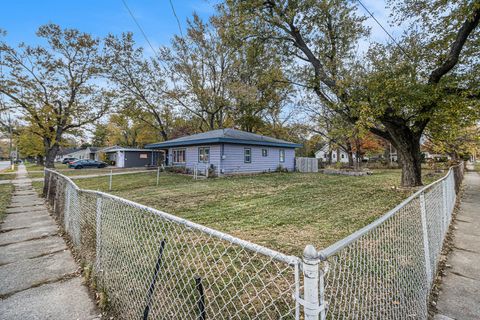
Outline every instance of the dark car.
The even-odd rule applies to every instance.
[[[64,158],[62,161],[62,164],[68,164],[70,163],[78,160],[77,158],[69,157],[68,158]]]
[[[88,159],[86,160],[79,160],[69,163],[68,167],[71,168],[77,169],[88,168],[104,168],[108,165],[104,162],[94,160],[90,160]]]

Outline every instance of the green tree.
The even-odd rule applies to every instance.
[[[400,55],[397,45],[375,46],[368,57],[373,60],[365,68],[356,61],[355,53],[358,40],[367,34],[363,17],[359,17],[352,2],[339,0],[240,1],[230,0],[228,4],[232,11],[239,12],[237,21],[249,34],[276,42],[286,55],[292,58],[296,66],[294,70],[302,69],[299,79],[318,96],[321,104],[340,114],[347,120],[354,123],[361,121],[369,130],[392,143],[400,154],[402,166],[402,185],[408,187],[421,185],[420,139],[427,125],[441,107],[446,95],[454,95],[462,99],[460,92],[475,96],[472,88],[478,88],[478,32],[474,32],[478,25],[480,17],[480,5],[478,1],[458,1],[454,3],[440,0],[422,0],[419,5],[413,5],[408,0],[397,2],[393,5],[394,15],[398,22],[411,23],[401,44],[403,48]],[[404,100],[400,93],[409,93]],[[408,58],[403,51],[408,51]]]
[[[46,41],[46,45],[32,46],[21,44],[15,49],[4,42],[0,42],[0,50],[2,57],[0,63],[4,68],[0,81],[0,94],[4,95],[29,125],[34,133],[41,138],[46,159],[45,163],[46,167],[54,167],[54,160],[62,141],[63,136],[93,123],[105,114],[110,104],[110,97],[104,90],[100,90],[94,80],[100,76],[100,64],[98,54],[98,47],[99,41],[88,34],[74,29],[63,29],[54,24],[40,26],[36,35]]]
[[[19,152],[22,158],[34,158],[38,159],[39,163],[43,165],[43,161],[45,154],[45,149],[44,149],[41,137],[34,132],[32,132],[31,128],[27,127],[23,127],[17,132],[16,137],[16,143]]]

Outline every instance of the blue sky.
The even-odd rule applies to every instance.
[[[31,44],[37,42],[35,32],[40,25],[48,23],[56,23],[63,27],[76,28],[82,31],[87,32],[99,37],[103,37],[109,33],[119,34],[128,31],[133,31],[139,44],[143,45],[145,41],[123,4],[121,0],[39,0],[33,1],[17,0],[15,1],[3,1],[0,13],[0,28],[7,30],[7,42],[13,45],[23,41]],[[151,43],[155,46],[168,44],[173,34],[178,33],[178,27],[168,0],[126,0],[129,7],[145,31]],[[207,17],[213,13],[213,2],[202,0],[172,0],[179,19],[184,23],[187,17],[191,17],[193,10],[203,17]]]
[[[35,35],[35,31],[40,25],[52,22],[65,27],[76,28],[82,31],[88,32],[98,37],[102,37],[109,33],[119,34],[126,31],[133,31],[138,44],[144,46],[147,53],[151,53],[145,41],[134,22],[125,8],[121,0],[78,0],[74,1],[68,0],[18,0],[14,1],[3,1],[0,13],[0,27],[8,32],[6,40],[10,45],[15,45],[22,41],[32,44],[38,41]],[[133,13],[143,28],[153,46],[168,45],[172,36],[178,32],[178,26],[171,9],[169,0],[125,0]],[[182,24],[185,25],[185,21],[195,11],[202,17],[206,18],[214,12],[213,5],[219,0],[172,0],[177,14]],[[377,19],[397,38],[400,34],[400,30],[388,26],[388,12],[385,8],[384,1],[374,0],[364,0],[363,2],[374,14]],[[385,41],[388,37],[371,18],[366,22],[372,29],[372,39],[376,41]],[[363,9],[359,7],[359,13],[367,15]]]

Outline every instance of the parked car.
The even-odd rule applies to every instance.
[[[68,164],[70,163],[78,160],[77,158],[69,157],[68,158],[64,158],[62,161],[62,164]]]
[[[69,163],[68,167],[71,168],[77,169],[88,168],[104,168],[108,165],[104,162],[94,160],[90,160],[88,159],[86,160],[79,160]]]

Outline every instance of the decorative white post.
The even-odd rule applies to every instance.
[[[159,181],[160,169],[160,165],[157,169],[156,184],[157,187],[159,185]]]
[[[320,271],[320,260],[316,249],[311,245],[307,245],[304,251],[303,258],[304,289],[304,298],[302,302],[304,309],[305,320],[323,320],[325,317],[325,307],[323,303],[319,303],[323,300],[323,275]],[[321,290],[319,290],[319,285],[322,286]]]

